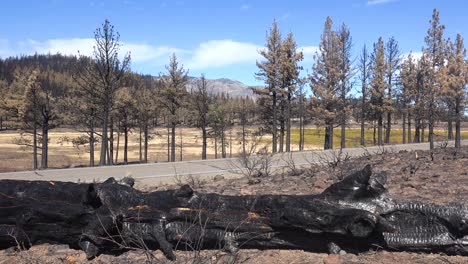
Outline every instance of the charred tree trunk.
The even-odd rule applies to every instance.
[[[108,149],[107,150],[108,142],[108,111],[106,108],[103,112],[102,117],[102,133],[100,155],[100,159],[99,166],[105,166],[106,164],[106,157]]]
[[[128,249],[120,247],[139,240],[141,244],[132,244],[145,249],[161,249],[168,258],[174,259],[173,248],[187,249],[195,241],[204,240],[204,244],[197,249],[221,247],[228,251],[236,252],[240,246],[251,248],[278,248],[299,249],[317,252],[327,252],[333,243],[349,253],[357,253],[377,249],[439,252],[449,254],[468,255],[465,249],[468,237],[468,230],[466,225],[468,208],[461,205],[438,205],[407,201],[400,201],[390,196],[384,186],[387,177],[383,173],[372,174],[370,165],[335,183],[318,195],[256,195],[234,196],[194,192],[187,184],[177,190],[141,192],[132,188],[134,182],[126,180],[121,184],[112,178],[102,183],[81,184],[49,181],[24,181],[0,180],[0,249],[21,245],[28,248],[33,245],[44,243],[66,244],[75,249],[83,248],[89,259],[103,253],[119,254]]]
[[[34,120],[33,127],[33,170],[37,170],[38,168],[38,150],[37,133],[37,122],[38,121]]]
[[[365,146],[365,126],[364,113],[362,110],[361,114],[360,135],[360,144],[361,146]]]
[[[449,140],[453,140],[453,115],[454,109],[451,104],[448,105],[447,122],[447,139]]]
[[[214,139],[214,143],[215,159],[219,158],[218,157],[218,145],[217,147],[218,137],[217,132],[215,132]]]
[[[129,130],[127,126],[125,126],[124,129],[124,160],[123,158],[124,165],[127,165],[128,163],[128,134]]]
[[[113,118],[111,115],[109,125],[110,125],[109,130],[109,150],[108,165],[113,165],[114,149],[114,125]]]
[[[428,137],[431,153],[434,148],[434,125],[435,119],[434,114],[435,116],[434,110],[430,110],[429,118],[428,123],[428,125],[429,133]],[[436,107],[434,106],[430,107],[432,108]]]
[[[374,146],[377,145],[377,141],[376,134],[377,133],[376,130],[376,123],[374,119],[373,121],[373,144]]]
[[[207,134],[206,125],[202,125],[202,160],[206,160],[207,158]]]
[[[463,113],[462,114],[461,99],[459,98],[460,97],[456,98],[455,107],[455,148],[459,149],[461,146],[461,121]]]
[[[299,151],[300,151],[304,150],[304,107],[303,96],[301,92],[299,99]]]
[[[176,145],[176,125],[177,124],[173,123],[171,125],[171,157],[170,161],[173,162],[175,162],[176,157],[175,159],[176,153],[175,154]]]
[[[229,146],[229,158],[232,158],[232,148],[233,144],[232,143],[232,128],[229,128],[229,144],[228,142]]]
[[[406,114],[404,111],[402,118],[402,143],[405,144],[406,144]]]
[[[116,146],[115,157],[114,164],[118,164],[118,160],[120,148],[120,139],[121,129],[120,125],[118,125],[117,130],[117,141]]]
[[[377,131],[378,143],[379,146],[383,145],[383,114],[379,114],[377,126],[378,127]]]
[[[325,130],[325,139],[324,148],[325,150],[334,148],[333,147],[333,124],[327,124]]]
[[[425,142],[425,134],[426,124],[424,119],[422,120],[421,135],[421,141],[422,143]]]
[[[393,113],[389,112],[387,114],[387,123],[385,133],[385,137],[384,142],[385,144],[389,144],[390,143],[391,127],[392,118],[392,114]]]
[[[145,122],[144,127],[144,159],[144,163],[148,163],[148,155],[149,133],[148,122]]]
[[[408,143],[412,143],[411,130],[411,113],[409,110],[407,115],[408,121],[408,129],[407,133],[408,133],[407,135]]]
[[[421,141],[421,137],[420,133],[421,129],[421,120],[418,113],[415,117],[415,133],[413,142],[416,143],[420,143]]]
[[[141,126],[140,125],[139,132],[139,162],[142,163],[143,161],[143,141],[142,143],[143,138],[142,133],[143,133],[142,129],[143,130]]]
[[[285,136],[285,104],[284,95],[281,95],[280,104],[280,118],[279,122],[280,128],[280,134],[279,151],[280,153],[284,152]]]
[[[221,129],[221,150],[222,158],[226,158],[226,146],[225,131],[224,127],[222,128]]]
[[[47,111],[43,114],[42,131],[42,135],[41,154],[41,168],[43,169],[47,169],[48,167],[48,142],[49,122],[49,117]]]
[[[182,161],[183,159],[183,137],[182,126],[179,130],[180,144],[180,157],[179,161]]]
[[[168,124],[167,129],[167,161],[170,162],[170,156],[171,158],[170,152],[171,154],[170,149],[171,149],[170,146],[171,145],[170,142],[171,142],[170,139],[170,128]]]
[[[246,155],[246,123],[245,114],[243,114],[242,118],[241,116],[242,128],[242,157],[245,157]]]
[[[288,92],[287,106],[286,113],[286,152],[290,152],[291,150],[291,146],[290,148],[291,142],[291,100],[292,100],[291,96],[291,92]]]
[[[273,115],[272,125],[271,130],[272,128],[272,152],[275,153],[277,152],[277,119],[276,106],[277,104],[276,91],[274,91],[270,94],[272,94],[272,117]]]
[[[346,108],[346,96],[345,89],[344,87],[340,90],[342,90],[341,95],[341,100],[340,105],[341,103],[340,118],[341,135],[340,138],[340,149],[342,149],[346,148],[346,115],[347,117]]]
[[[89,128],[89,148],[90,152],[89,161],[89,167],[94,167],[94,155],[95,133],[95,114],[93,109],[92,111],[91,118]]]

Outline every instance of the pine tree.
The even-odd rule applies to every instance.
[[[366,46],[365,44],[360,55],[358,67],[360,72],[361,88],[361,103],[360,120],[361,124],[360,133],[360,142],[361,146],[365,146],[365,123],[367,116],[368,109],[368,104],[367,99],[369,91],[368,90],[368,86],[370,75],[370,70],[371,72],[370,65],[371,65],[370,56]]]
[[[341,143],[340,147],[345,149],[346,145],[346,123],[348,116],[348,102],[347,97],[352,87],[350,81],[354,73],[353,71],[352,64],[351,56],[352,40],[349,28],[343,23],[337,33],[338,40],[339,44],[339,58],[340,62],[339,69],[340,89],[339,93],[340,99],[340,107],[339,111],[341,130]]]
[[[208,119],[208,113],[213,100],[213,96],[208,89],[208,85],[206,79],[203,74],[197,82],[196,90],[192,92],[193,100],[193,104],[197,117],[197,126],[201,128],[202,132],[202,160],[205,160],[207,157],[207,128],[209,124]]]
[[[271,117],[267,119],[268,128],[272,135],[272,152],[277,153],[277,137],[278,115],[277,110],[279,88],[281,87],[280,77],[281,43],[282,41],[280,32],[275,19],[267,37],[265,48],[259,51],[260,55],[264,57],[264,60],[256,63],[259,71],[256,75],[257,79],[264,81],[267,87],[265,91],[256,90],[257,93],[270,96],[271,100],[269,104],[266,100],[263,101],[267,107],[265,107]]]
[[[156,97],[159,88],[157,85],[152,76],[135,76],[134,85],[133,85],[135,90],[134,94],[136,102],[136,111],[137,119],[139,130],[140,138],[139,142],[140,148],[140,156],[139,161],[143,163],[148,163],[148,147],[150,138],[149,131],[151,125],[153,120],[158,118],[160,114],[158,101]]]
[[[416,143],[424,142],[424,131],[425,121],[429,118],[429,113],[427,109],[428,99],[433,95],[430,95],[431,91],[430,87],[431,72],[431,66],[426,54],[423,53],[417,64],[416,81],[415,91],[413,91],[414,101],[414,109],[415,131],[413,142]]]
[[[93,58],[91,60],[85,56],[81,56],[77,73],[75,75],[75,79],[82,90],[81,94],[86,98],[94,105],[99,107],[96,111],[101,121],[102,135],[99,166],[102,166],[107,164],[112,165],[113,161],[108,154],[109,150],[109,126],[114,125],[109,120],[113,107],[116,91],[121,88],[123,83],[125,74],[129,70],[130,60],[130,54],[125,55],[122,62],[119,57],[119,50],[121,46],[120,37],[119,33],[114,30],[114,26],[106,19],[100,28],[96,29],[94,33],[95,43],[93,54]]]
[[[466,52],[463,39],[461,35],[458,33],[454,44],[449,41],[448,55],[447,64],[442,70],[444,94],[453,107],[455,118],[455,148],[461,148],[461,121],[463,114],[464,105],[466,98],[466,89],[468,82],[468,66],[465,60]]]
[[[403,130],[402,141],[404,145],[406,142],[411,143],[411,134],[412,108],[412,102],[414,98],[415,93],[417,90],[417,66],[414,61],[412,53],[411,52],[403,62],[401,66],[400,78],[401,82],[401,102],[403,115],[402,120],[402,132]],[[406,130],[406,119],[408,128],[406,132]]]
[[[325,127],[325,132],[324,149],[333,149],[333,132],[334,126],[337,120],[337,114],[340,100],[338,93],[340,86],[340,63],[339,50],[340,46],[338,40],[336,32],[332,28],[333,23],[331,18],[327,17],[321,37],[321,41],[319,46],[319,50],[314,56],[314,63],[312,67],[312,72],[309,76],[310,84],[312,91],[312,109],[313,113],[317,118],[318,124],[323,124]]]
[[[136,103],[135,91],[131,91],[130,87],[124,87],[126,88],[119,89],[116,94],[115,110],[116,112],[116,120],[118,123],[118,133],[124,133],[124,155],[123,162],[125,165],[128,164],[128,139],[129,135],[136,125],[134,121],[137,114]]]
[[[393,97],[395,80],[397,76],[396,74],[399,70],[401,62],[401,52],[398,43],[394,37],[391,37],[387,42],[385,51],[387,68],[386,74],[387,84],[387,95],[386,99],[387,105],[387,123],[384,143],[390,143],[390,139],[392,122],[392,114],[395,110]]]
[[[32,139],[33,157],[33,169],[36,170],[38,169],[38,150],[39,146],[38,137],[39,139],[40,112],[42,101],[41,85],[38,81],[38,74],[39,74],[37,70],[33,70],[20,73],[17,77],[19,79],[18,81],[24,88],[24,97],[19,107],[19,113],[20,119],[25,123],[23,129],[32,129],[32,133],[33,141]]]
[[[376,44],[374,44],[374,48],[373,52],[371,56],[372,64],[371,68],[372,76],[370,82],[370,96],[371,94],[370,103],[371,109],[375,118],[377,119],[378,139],[377,144],[382,146],[383,142],[382,134],[383,124],[383,116],[386,111],[385,98],[386,95],[385,92],[387,85],[385,81],[386,68],[384,42],[381,36]]]
[[[432,18],[430,21],[430,26],[427,32],[427,36],[425,38],[426,47],[423,48],[423,53],[425,54],[430,66],[430,71],[426,77],[428,82],[427,90],[427,107],[429,131],[429,139],[431,152],[434,148],[434,127],[437,103],[441,93],[441,78],[442,78],[440,70],[444,63],[444,53],[445,51],[443,35],[445,26],[440,24],[439,12],[434,8]]]
[[[162,83],[162,88],[160,94],[160,103],[166,111],[166,113],[171,135],[170,142],[170,161],[175,163],[176,133],[176,127],[180,122],[180,112],[185,106],[185,100],[187,93],[185,86],[188,80],[188,70],[184,70],[183,65],[179,65],[176,55],[172,54],[169,65],[166,65],[167,74],[161,77]]]
[[[282,91],[282,97],[286,108],[283,114],[283,120],[286,124],[286,152],[290,152],[291,134],[291,110],[293,97],[296,90],[296,87],[299,81],[299,74],[302,67],[297,64],[303,60],[303,53],[297,51],[297,46],[296,42],[292,33],[290,32],[282,43],[281,47],[280,62],[280,75]],[[284,128],[284,125],[281,126]]]

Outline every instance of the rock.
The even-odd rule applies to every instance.
[[[340,247],[336,244],[332,242],[331,242],[327,245],[328,249],[328,253],[331,254],[339,254],[341,250],[342,251]]]
[[[12,256],[16,255],[17,249],[17,247],[11,247],[9,248],[8,248],[4,250],[4,254],[7,256]]]
[[[224,180],[226,178],[224,176],[220,175],[216,175],[213,179],[215,182]]]

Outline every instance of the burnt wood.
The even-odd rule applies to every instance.
[[[392,250],[439,252],[450,254],[468,255],[468,208],[461,205],[436,205],[400,200],[390,196],[385,188],[386,176],[381,173],[373,174],[369,165],[361,170],[351,174],[341,181],[333,184],[319,195],[279,195],[233,196],[194,192],[188,185],[179,189],[146,193],[132,188],[133,182],[128,181],[123,184],[111,178],[102,183],[85,184],[60,182],[0,180],[0,248],[18,247],[26,249],[34,245],[44,243],[67,244],[72,248],[84,250],[89,258],[105,253],[117,254],[133,248],[161,249],[169,259],[174,259],[173,249],[194,250],[209,248],[220,248],[233,253],[240,248],[277,248],[300,249],[311,251],[337,253],[342,249],[351,252],[363,252],[377,247]]]

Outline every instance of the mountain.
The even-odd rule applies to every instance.
[[[249,86],[239,81],[225,78],[221,78],[219,79],[207,79],[208,90],[215,94],[221,94],[223,93],[228,95],[231,97],[243,97],[247,96],[251,97],[254,96],[251,87],[253,86]],[[190,77],[187,86],[187,90],[190,91],[197,88],[197,84],[201,77]]]

